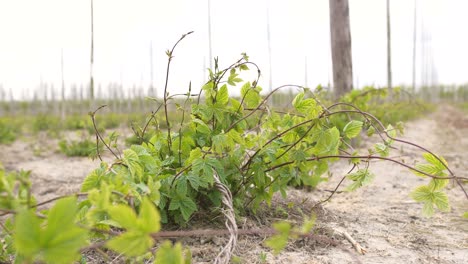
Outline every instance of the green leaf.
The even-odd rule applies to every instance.
[[[15,224],[14,245],[18,253],[23,256],[29,259],[40,252],[41,248],[40,241],[40,224],[39,220],[35,214],[30,210],[25,210],[18,213],[15,218]]]
[[[132,176],[133,177],[137,179],[139,181],[143,175],[144,171],[144,170],[139,161],[139,158],[136,152],[131,149],[127,149],[123,151],[124,155],[123,160],[122,158],[123,163],[127,166]]]
[[[49,211],[46,228],[40,229],[39,219],[30,211],[25,211],[21,212],[16,216],[15,227],[15,246],[19,254],[28,259],[43,260],[48,263],[70,263],[79,258],[79,249],[86,244],[87,235],[86,231],[76,226],[74,222],[77,212],[77,203],[75,197],[67,197],[59,200]]]
[[[273,250],[274,254],[278,254],[280,252],[286,247],[291,229],[291,224],[286,222],[278,222],[280,223],[275,223],[274,222],[273,227],[278,233],[277,235],[274,235],[265,241],[265,245],[269,247]]]
[[[431,196],[430,198],[432,191],[426,186],[419,186],[410,194],[411,198],[413,198],[415,201],[420,202],[430,201],[431,200]]]
[[[222,105],[226,105],[229,101],[229,97],[227,85],[223,85],[219,90],[217,94],[216,99],[217,103],[221,104]]]
[[[209,186],[208,185],[207,183],[202,181],[200,177],[197,175],[192,174],[194,173],[188,173],[185,177],[189,183],[192,188],[196,191],[198,191],[198,189],[200,186],[205,188]]]
[[[302,234],[306,234],[310,233],[312,229],[315,225],[317,219],[317,215],[314,213],[312,213],[311,217],[305,217],[305,218],[299,232]]]
[[[363,122],[355,120],[353,120],[348,123],[347,123],[343,129],[343,132],[346,137],[351,139],[359,135],[362,129],[363,123]]]
[[[350,185],[347,188],[348,191],[353,191],[372,182],[375,177],[376,176],[366,169],[361,169],[357,171],[357,172],[349,174],[346,177],[354,182]]]
[[[110,240],[106,244],[107,247],[117,252],[118,253],[123,254],[129,257],[133,257],[142,255],[148,251],[154,244],[154,240],[149,236],[143,232],[135,231],[129,231]]]
[[[246,82],[241,88],[241,95],[246,106],[250,108],[254,108],[258,106],[258,105],[261,101],[261,98],[259,94],[259,91],[255,89],[251,86],[250,82]]]
[[[448,164],[446,160],[442,157],[438,157],[439,159],[435,156],[429,153],[423,153],[423,155],[424,159],[437,168],[441,171],[442,171],[446,170],[446,166],[448,166]]]
[[[188,220],[193,213],[197,210],[197,206],[193,200],[186,196],[178,195],[176,195],[171,201],[171,202],[169,206],[169,210],[175,210],[179,209],[185,221],[189,221]]]
[[[67,197],[59,200],[50,210],[48,215],[47,226],[41,236],[41,243],[43,247],[44,255],[45,260],[50,263],[63,263],[75,261],[79,256],[79,249],[86,244],[87,232],[83,229],[77,227],[74,222],[78,209],[76,197]]]
[[[443,192],[439,191],[435,191],[437,192],[433,192],[433,202],[436,207],[441,211],[446,212],[450,211],[450,208],[448,196]]]
[[[95,188],[99,188],[101,179],[103,175],[103,171],[102,168],[98,168],[98,169],[93,170],[85,179],[82,184],[81,189],[82,192],[86,192],[91,190]]]
[[[449,179],[438,179],[434,178],[429,182],[429,186],[432,190],[437,191],[435,190],[440,190],[446,187],[449,183]]]
[[[304,92],[300,92],[295,98],[292,103],[294,107],[299,113],[306,114],[309,118],[313,118],[317,117],[320,107],[317,107],[317,104],[315,100],[311,98],[305,99],[304,98],[305,95]]]
[[[156,251],[155,263],[174,264],[184,264],[188,262],[184,259],[181,243],[177,243],[173,248],[170,241],[165,241],[159,248],[157,252]]]
[[[335,127],[334,127],[325,131],[325,133],[321,133],[318,138],[317,143],[314,149],[314,152],[318,155],[334,155],[337,153],[339,145],[340,139],[339,130]]]
[[[387,132],[389,136],[393,137],[393,138],[397,136],[397,130],[394,128],[393,127],[390,123],[387,127],[386,132]]]
[[[62,232],[61,228],[64,229],[72,228],[74,225],[75,214],[78,210],[76,198],[74,197],[67,197],[59,200],[50,210],[48,214],[47,225],[43,239],[47,241],[53,238],[58,235]]]
[[[300,92],[302,93],[297,94],[295,98],[293,99],[292,103],[293,107],[297,109],[300,104],[302,101],[305,95],[304,92]]]
[[[409,194],[415,201],[424,203],[423,210],[423,215],[428,217],[434,215],[434,204],[440,211],[450,211],[450,207],[448,197],[446,194],[440,191],[435,191],[428,186],[422,186],[418,187]]]
[[[376,143],[374,147],[375,147],[376,152],[382,157],[387,157],[389,154],[390,149],[389,148],[386,144],[380,143]]]
[[[417,170],[421,171],[430,175],[438,176],[441,172],[436,166],[429,164],[416,164],[415,167]],[[424,174],[417,171],[413,171],[413,173],[417,175],[417,176],[426,177],[428,176]],[[443,176],[446,174],[442,175]]]
[[[161,227],[160,223],[161,219],[159,214],[154,205],[147,197],[145,197],[142,202],[140,206],[140,208],[139,217],[137,221],[140,229],[141,230],[146,233],[154,233],[159,231]]]
[[[130,230],[135,229],[137,224],[137,217],[135,211],[128,206],[122,204],[118,204],[108,208],[108,212],[112,219],[118,223],[121,227]]]
[[[56,235],[45,247],[44,254],[44,260],[48,263],[70,263],[80,258],[80,254],[79,249],[85,245],[86,245],[87,234],[85,230],[75,227],[73,228],[65,229],[61,229],[61,233]]]
[[[192,120],[196,125],[197,123],[196,130],[197,131],[203,134],[208,135],[211,133],[211,129],[209,128],[207,124],[205,124],[202,120],[198,119],[194,119]]]

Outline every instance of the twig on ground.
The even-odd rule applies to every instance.
[[[345,238],[352,244],[355,249],[359,254],[364,255],[367,251],[366,249],[361,246],[360,245],[359,243],[352,238],[350,234],[343,230],[335,229],[334,230],[335,232],[341,235]]]

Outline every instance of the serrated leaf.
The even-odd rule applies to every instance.
[[[149,196],[151,200],[154,204],[159,205],[161,195],[159,189],[160,191],[161,186],[161,182],[159,181],[154,181],[152,177],[148,177],[148,180],[147,185],[150,190],[150,194]]]
[[[429,164],[417,164],[416,163],[415,168],[420,171],[428,174],[437,176],[441,172],[436,166]],[[425,177],[427,177],[428,176],[424,174],[417,171],[413,171],[414,174],[418,176]]]
[[[188,220],[193,213],[197,210],[197,207],[194,201],[188,197],[180,195],[176,195],[172,200],[169,206],[169,210],[175,210],[179,209],[185,221],[189,221]]]
[[[258,90],[252,88],[250,82],[246,82],[241,88],[241,96],[243,99],[244,104],[248,107],[251,108],[257,107],[260,102],[261,102],[261,98]]]
[[[335,127],[334,127],[327,130],[318,137],[316,147],[315,145],[314,152],[318,155],[333,155],[337,153],[339,145],[340,139],[339,130]]]
[[[241,112],[243,109],[241,103],[237,100],[233,98],[230,98],[230,101],[232,106],[231,108],[232,110]]]
[[[79,257],[79,249],[86,244],[87,235],[86,231],[76,226],[74,222],[77,211],[77,203],[75,197],[69,197],[58,200],[49,212],[46,227],[41,229],[39,225],[39,219],[30,211],[25,211],[21,212],[16,216],[15,227],[15,243],[18,253],[29,259],[42,260],[48,263],[71,263]]]
[[[368,184],[372,182],[375,177],[375,175],[366,169],[361,169],[356,172],[347,175],[346,177],[354,182],[350,185],[347,188],[348,191],[353,191]]]
[[[423,209],[422,207],[422,212],[424,216],[429,217],[433,215],[435,211],[434,212],[434,208],[433,203],[429,202],[424,202]]]
[[[389,148],[386,144],[380,143],[376,143],[374,147],[376,152],[382,157],[387,157],[389,154],[390,149]]]
[[[355,120],[353,120],[348,123],[347,123],[343,129],[343,132],[346,137],[351,139],[359,135],[362,129],[363,123],[363,122]]]
[[[179,180],[177,182],[176,189],[177,193],[184,195],[187,193],[187,179],[186,181],[185,177],[179,177]]]
[[[301,93],[298,93],[295,97],[292,102],[293,107],[297,109],[298,105],[299,106],[303,99],[305,95],[304,92],[299,92]]]
[[[74,228],[64,229],[61,233],[56,235],[53,240],[49,241],[44,252],[44,260],[48,263],[70,263],[76,260],[80,257],[80,248],[86,245],[87,234],[85,230],[75,227]]]
[[[434,211],[434,204],[440,211],[449,211],[450,209],[448,197],[446,194],[440,191],[433,191],[430,187],[422,185],[418,187],[409,194],[415,201],[424,203],[423,210],[423,215],[428,217],[433,215]]]
[[[441,211],[446,212],[450,211],[450,208],[448,196],[443,192],[439,191],[435,191],[437,192],[433,192],[433,202],[436,207]]]
[[[86,192],[99,187],[100,179],[100,175],[99,170],[101,169],[97,169],[93,171],[92,171],[85,179],[82,184],[81,189],[82,192]]]
[[[173,248],[170,241],[166,241],[161,245],[156,253],[155,259],[155,263],[174,264],[183,264],[187,263],[184,257],[181,244],[177,243]]]
[[[440,190],[444,188],[449,184],[449,180],[447,179],[442,179],[432,178],[429,184],[429,188],[430,188],[435,191],[438,190]]]
[[[294,99],[292,103],[294,107],[299,113],[306,114],[310,118],[314,118],[317,116],[319,109],[317,108],[317,104],[315,100],[311,98],[305,99],[304,98],[304,92],[300,92]]]
[[[145,253],[154,245],[154,241],[151,237],[146,234],[142,232],[134,231],[129,231],[110,240],[106,244],[107,247],[115,251],[120,254],[124,254],[125,256],[132,257],[143,255]]]
[[[411,199],[412,197],[415,201],[420,202],[430,201],[431,200],[430,196],[432,192],[429,188],[429,187],[423,185],[418,187],[412,192],[410,193]]]
[[[209,128],[207,124],[205,124],[202,120],[198,119],[194,119],[192,120],[196,125],[197,123],[196,130],[197,131],[203,134],[207,135],[211,133],[211,129]]]
[[[423,155],[424,159],[437,168],[441,171],[445,170],[448,165],[447,161],[442,157],[439,157],[439,159],[433,155],[429,153],[423,153]],[[439,160],[440,158],[440,162]]]
[[[229,97],[227,85],[223,85],[219,90],[216,97],[216,102],[222,105],[226,105],[229,101]]]
[[[131,149],[127,149],[123,151],[124,157],[122,158],[122,162],[127,166],[132,176],[133,177],[137,179],[139,181],[143,175],[144,171],[144,170],[139,161],[139,158],[136,152]]]

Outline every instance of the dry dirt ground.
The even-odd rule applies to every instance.
[[[415,176],[404,167],[380,161],[371,163],[371,169],[376,175],[375,181],[370,185],[353,192],[344,192],[336,195],[317,212],[318,216],[317,232],[329,239],[301,239],[292,241],[282,253],[275,256],[262,244],[266,237],[260,236],[240,237],[236,253],[242,263],[428,263],[468,263],[468,220],[464,220],[460,217],[463,212],[468,210],[468,201],[455,185],[451,185],[448,192],[452,207],[450,213],[438,213],[432,218],[426,218],[421,215],[421,205],[412,201],[408,195],[411,190],[428,180]],[[57,152],[57,142],[44,135],[33,138],[24,138],[8,146],[0,146],[0,160],[8,170],[32,170],[33,191],[40,202],[57,195],[68,194],[78,191],[80,183],[89,172],[98,166],[99,162],[81,158],[68,158]],[[403,138],[421,145],[445,157],[457,176],[468,177],[468,116],[451,106],[442,106],[435,112],[424,118],[406,124]],[[331,171],[332,175],[330,181],[319,186],[319,190],[309,192],[301,190],[290,190],[287,202],[276,199],[271,208],[262,212],[254,219],[245,219],[238,224],[243,228],[264,227],[287,215],[292,218],[301,219],[300,210],[308,213],[313,204],[329,195],[328,190],[333,189],[349,168],[347,161],[334,165]],[[182,241],[189,245],[196,263],[209,263],[223,244],[226,238],[189,238]],[[413,147],[397,145],[398,150],[392,152],[392,156],[411,165],[422,156]],[[335,231],[344,229],[368,252],[364,255],[358,255],[349,242]]]

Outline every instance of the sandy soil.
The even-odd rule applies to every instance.
[[[453,185],[448,192],[453,210],[449,213],[438,213],[432,218],[428,219],[421,216],[421,205],[414,202],[408,197],[409,192],[417,186],[423,184],[426,180],[415,176],[406,169],[387,162],[372,162],[371,170],[377,175],[374,183],[355,192],[338,194],[320,209],[317,232],[329,238],[329,240],[320,241],[309,239],[301,239],[291,242],[281,254],[275,256],[261,244],[267,238],[253,236],[240,238],[237,253],[243,263],[419,263],[468,263],[468,220],[462,220],[460,216],[464,211],[468,211],[468,202],[461,191]],[[81,158],[69,158],[57,152],[57,140],[48,139],[44,134],[38,137],[21,139],[8,146],[0,145],[0,160],[8,170],[32,170],[33,191],[40,202],[58,195],[77,192],[81,182],[92,169],[98,167],[100,161]],[[457,175],[468,177],[468,163],[464,160],[468,152],[468,116],[449,106],[442,106],[434,113],[423,119],[407,123],[404,138],[428,148],[445,157]],[[315,202],[329,195],[327,190],[332,190],[350,167],[345,161],[333,166],[331,181],[320,186],[318,191],[309,192],[300,190],[291,190],[287,201],[276,200],[272,207],[259,215],[257,219],[245,219],[239,224],[244,228],[248,228],[268,225],[286,215],[294,219],[300,219],[301,215],[298,208],[307,213]],[[223,244],[224,238],[189,238],[182,241],[191,247],[195,263],[209,263]],[[411,147],[397,145],[399,151],[393,151],[392,156],[411,164],[420,159],[421,153]],[[345,230],[362,246],[368,251],[365,255],[358,255],[347,240],[333,230]],[[296,205],[288,209],[292,201]],[[340,245],[334,246],[332,240]]]

